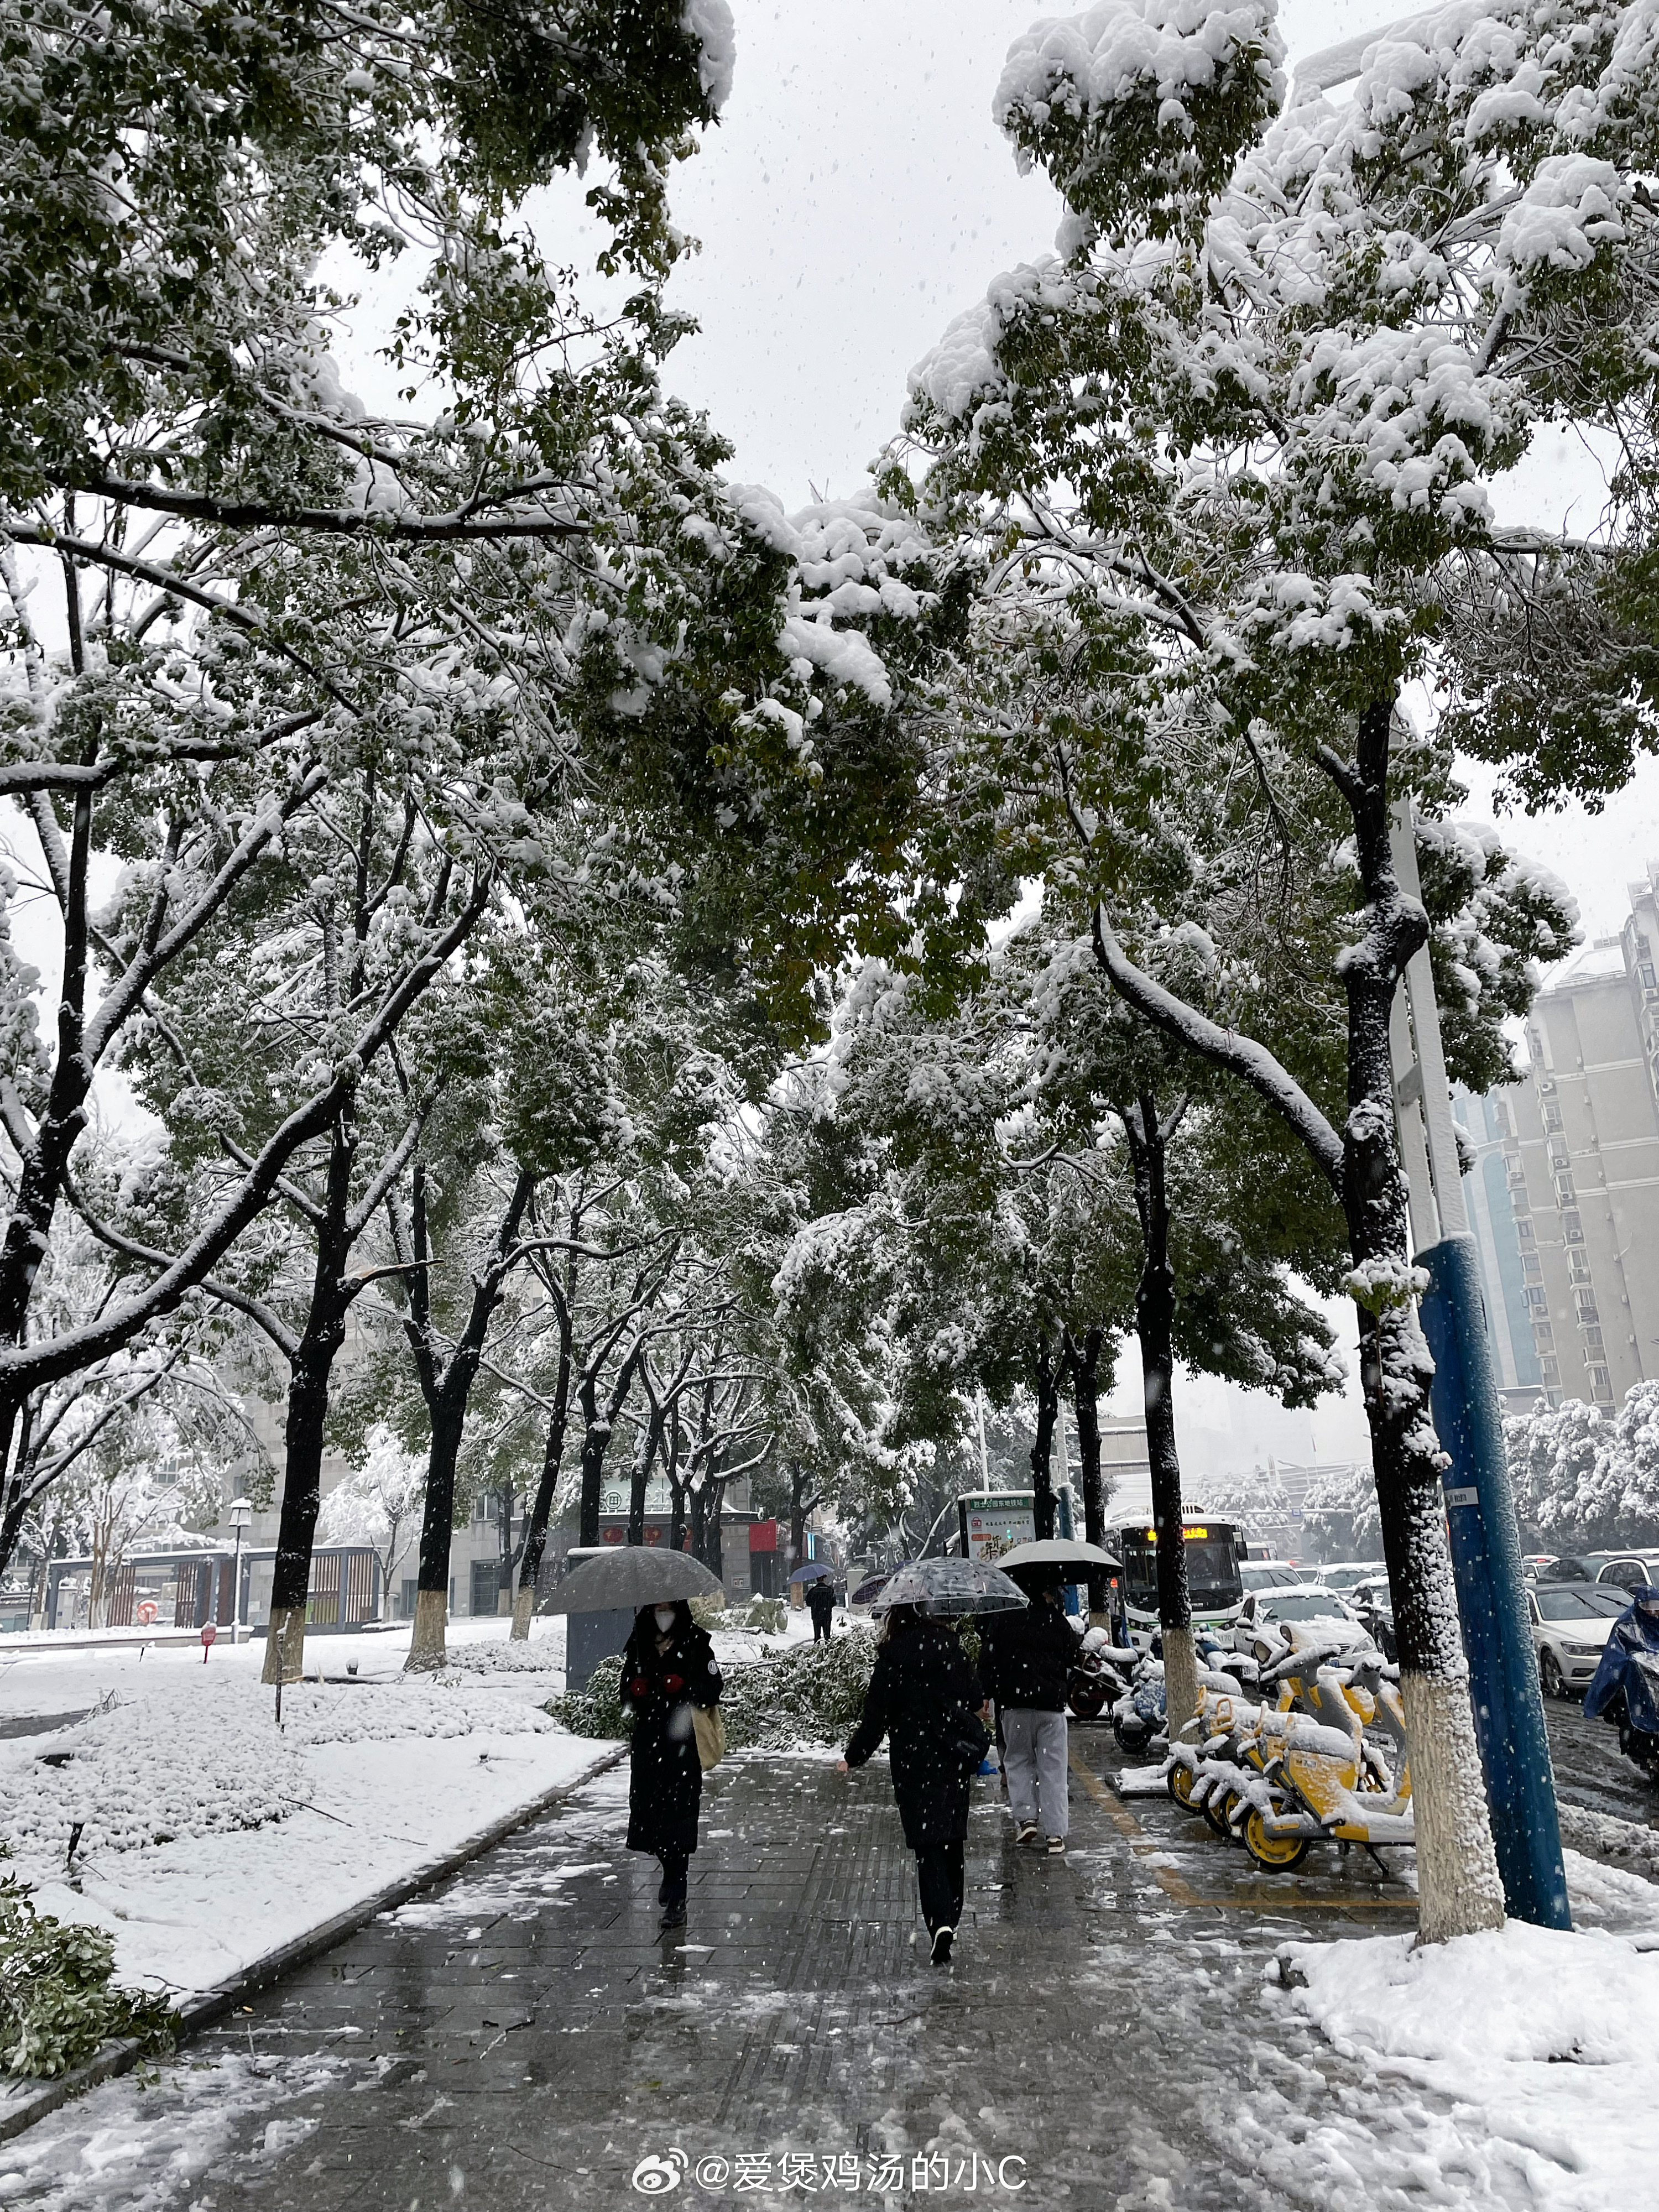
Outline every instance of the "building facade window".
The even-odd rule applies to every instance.
[[[1611,1402],[1612,1395],[1609,1371],[1606,1366],[1592,1365],[1589,1370],[1593,1397],[1599,1402]]]
[[[1581,1217],[1577,1212],[1567,1212],[1563,1215],[1563,1227],[1565,1238],[1568,1243],[1582,1243],[1584,1238]]]

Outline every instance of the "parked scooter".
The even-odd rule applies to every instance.
[[[1115,1706],[1128,1690],[1140,1655],[1132,1650],[1115,1647],[1104,1628],[1090,1627],[1080,1638],[1077,1656],[1068,1676],[1067,1701],[1072,1716],[1080,1721],[1096,1720],[1109,1705]]]
[[[1600,1664],[1586,1693],[1583,1709],[1589,1717],[1600,1717],[1618,1726],[1620,1751],[1639,1767],[1650,1780],[1659,1784],[1659,1587],[1645,1583],[1633,1591],[1632,1605],[1619,1618],[1607,1640]]]
[[[1166,1784],[1176,1801],[1201,1813],[1218,1834],[1239,1836],[1263,1869],[1287,1871],[1300,1863],[1314,1839],[1377,1846],[1414,1842],[1409,1760],[1395,1670],[1374,1650],[1299,1624],[1259,1647],[1261,1705],[1252,1705],[1223,1691],[1203,1695],[1196,1719],[1170,1750]]]
[[[1165,1731],[1166,1698],[1161,1637],[1154,1636],[1151,1656],[1134,1654],[1136,1663],[1132,1686],[1113,1708],[1113,1729],[1119,1748],[1131,1755],[1143,1752]],[[1232,1675],[1216,1671],[1237,1668],[1239,1660],[1206,1632],[1194,1638],[1200,1695],[1207,1680],[1212,1687],[1224,1690],[1235,1686]]]

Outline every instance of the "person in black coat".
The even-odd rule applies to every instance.
[[[953,1629],[919,1607],[896,1604],[888,1610],[860,1721],[839,1764],[842,1772],[866,1763],[885,1735],[889,1738],[891,1778],[907,1844],[916,1856],[920,1901],[937,1964],[948,1962],[964,1899],[963,1845],[966,1840],[971,1779],[978,1761],[967,1755],[986,1704],[978,1678]]]
[[[833,1579],[827,1575],[811,1581],[805,1591],[805,1603],[811,1615],[814,1629],[814,1642],[830,1640],[832,1619],[836,1601]]]
[[[664,1874],[659,1893],[665,1929],[685,1920],[689,1857],[696,1850],[702,1773],[692,1708],[712,1708],[720,1699],[723,1682],[709,1637],[693,1620],[686,1601],[640,1610],[623,1653],[621,1685],[623,1709],[633,1716],[627,1848],[656,1856]]]
[[[1066,1707],[1070,1672],[1079,1648],[1056,1583],[1040,1588],[1026,1607],[985,1615],[981,1623],[981,1672],[986,1690],[997,1702],[1010,1803],[1017,1826],[1017,1843],[1029,1845],[1042,1834],[1050,1855],[1063,1856],[1068,1831]]]

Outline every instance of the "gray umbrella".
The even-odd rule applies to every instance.
[[[876,1597],[871,1609],[880,1613],[896,1604],[929,1604],[937,1613],[953,1614],[1025,1607],[1028,1595],[994,1564],[953,1556],[918,1561],[897,1570]]]
[[[1073,1571],[1060,1577],[1066,1581],[1083,1580],[1091,1571],[1120,1572],[1121,1562],[1099,1547],[1076,1539],[1054,1539],[1022,1544],[1000,1555],[995,1564],[1006,1571],[1046,1566]]]
[[[686,1553],[641,1546],[619,1546],[604,1554],[586,1559],[556,1588],[545,1609],[555,1613],[642,1607],[721,1592],[724,1586],[710,1570]]]

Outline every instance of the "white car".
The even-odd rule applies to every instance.
[[[1302,1578],[1296,1569],[1287,1562],[1272,1559],[1243,1560],[1239,1566],[1240,1577],[1246,1593],[1302,1587]]]
[[[1324,1586],[1299,1583],[1290,1589],[1276,1589],[1247,1594],[1243,1610],[1234,1632],[1234,1649],[1253,1653],[1256,1637],[1261,1628],[1271,1624],[1329,1620],[1352,1626],[1357,1624],[1358,1615],[1338,1593]]]
[[[1565,1698],[1587,1684],[1598,1666],[1609,1632],[1629,1602],[1629,1594],[1617,1585],[1575,1582],[1539,1583],[1527,1589],[1528,1609],[1544,1694]]]
[[[1362,1583],[1380,1578],[1386,1581],[1387,1574],[1386,1564],[1380,1560],[1334,1563],[1319,1569],[1316,1578],[1322,1586],[1340,1593],[1345,1593]]]

